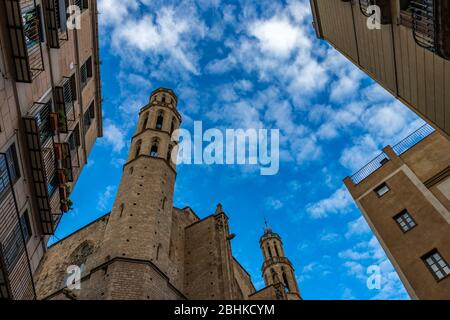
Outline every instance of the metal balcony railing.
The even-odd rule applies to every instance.
[[[21,227],[21,222],[17,203],[5,154],[0,153],[0,215],[1,219],[0,230],[0,299],[10,299],[31,300],[36,298],[30,263],[26,248],[25,237],[23,227]]]
[[[431,126],[429,124],[425,124],[417,130],[400,142],[396,144],[393,148],[394,152],[399,156],[409,150],[413,147],[418,143],[434,132],[435,132],[435,129]]]
[[[7,27],[9,35],[16,76],[16,81],[21,82],[32,82],[34,78],[38,76],[44,69],[43,58],[41,44],[42,37],[41,32],[41,24],[40,13],[35,0],[5,0]]]
[[[434,132],[436,132],[434,128],[428,124],[425,124],[417,130],[404,139],[398,143],[392,148],[396,155],[400,156],[412,148],[421,141],[423,140]],[[372,174],[390,160],[386,154],[383,152],[380,154],[358,171],[358,172],[351,176],[353,183],[358,184]]]
[[[445,59],[450,59],[450,2],[447,0],[411,0],[408,11],[411,11],[411,15],[412,19],[411,24],[414,39],[417,45],[437,54]]]
[[[61,214],[59,194],[58,190],[60,183],[57,171],[61,166],[62,157],[58,157],[55,148],[54,136],[57,131],[57,120],[53,117],[51,100],[47,103],[36,103],[31,109],[31,114],[23,118],[32,174],[35,195],[37,200],[41,223],[44,234],[53,234],[55,230],[55,217]]]
[[[351,177],[352,181],[356,184],[358,184],[365,179],[370,175],[380,168],[386,163],[390,160],[388,156],[383,152],[382,152],[357,172],[353,175]]]

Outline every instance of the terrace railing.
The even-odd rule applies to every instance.
[[[396,155],[400,156],[412,148],[421,141],[427,137],[435,131],[433,127],[428,124],[425,124],[417,130],[401,141],[392,147],[393,150]],[[386,163],[390,160],[387,154],[383,152],[376,157],[363,167],[357,172],[351,176],[353,183],[358,184],[379,169]]]

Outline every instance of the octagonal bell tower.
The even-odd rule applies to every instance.
[[[263,253],[264,261],[262,271],[265,283],[266,286],[275,285],[279,283],[282,283],[285,289],[287,295],[290,300],[296,300],[301,298],[296,278],[295,279],[294,269],[290,261],[285,255],[283,245],[281,238],[278,234],[273,232],[266,222],[266,226],[264,230],[264,233],[260,240],[260,246]]]
[[[142,299],[151,298],[157,278],[163,279],[169,272],[169,254],[172,220],[173,197],[176,174],[176,165],[171,160],[171,152],[175,145],[171,138],[172,132],[180,127],[181,117],[177,110],[177,97],[171,89],[160,88],[151,93],[149,103],[140,110],[138,124],[131,142],[128,158],[124,166],[122,178],[110,216],[102,248],[102,254],[104,261],[109,262],[105,299]],[[127,270],[127,274],[132,276],[124,280],[122,270]]]

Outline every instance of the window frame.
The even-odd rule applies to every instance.
[[[418,226],[418,224],[410,212],[406,209],[405,209],[393,217],[393,219],[402,232],[405,234],[409,232]],[[406,214],[410,220],[415,224],[412,227],[411,225],[406,223],[406,219],[404,218],[403,218]],[[408,226],[408,230],[404,230],[401,224],[402,223],[397,220],[402,217],[402,221]]]
[[[387,183],[385,182],[383,182],[383,183],[376,187],[373,191],[377,194],[378,198],[381,198],[391,191],[391,189]],[[385,188],[386,186],[387,190],[385,193],[381,194],[378,192]]]
[[[440,261],[444,262],[446,267],[450,269],[450,266],[447,261],[436,248],[421,257],[422,260],[427,268],[438,283],[446,279],[446,278],[450,278],[450,273],[444,272],[445,267],[443,267],[437,263]],[[444,274],[445,274],[443,278],[439,278],[436,271],[434,271],[432,267],[433,265],[437,265],[438,271],[440,271]],[[434,263],[431,265],[427,262],[428,259],[432,259]],[[437,254],[440,258],[440,260],[436,260],[434,256]]]

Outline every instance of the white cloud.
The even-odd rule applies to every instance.
[[[108,209],[110,205],[110,201],[111,201],[115,193],[116,187],[113,185],[111,185],[106,187],[105,191],[101,193],[99,193],[97,201],[97,210],[102,211],[106,210]]]
[[[279,209],[283,208],[284,204],[281,200],[270,197],[266,201],[266,205],[270,208],[275,210],[279,210]]]
[[[286,19],[282,19],[275,17],[266,21],[257,21],[252,24],[249,29],[249,33],[258,39],[262,50],[271,54],[282,57],[286,57],[290,55],[294,48],[302,44],[300,37],[301,33],[300,30],[293,25]]]
[[[307,207],[307,212],[309,213],[310,217],[314,219],[325,218],[332,214],[344,214],[350,211],[353,200],[347,190],[343,186],[337,190],[329,197],[321,200],[315,203],[309,204]]]
[[[347,227],[347,231],[345,235],[346,238],[351,238],[352,236],[369,234],[371,231],[368,224],[363,216],[362,216],[357,219],[348,223]]]
[[[105,123],[104,127],[102,143],[103,143],[112,148],[114,152],[118,153],[122,151],[125,146],[125,135],[123,131],[113,123],[109,120],[106,120]]]

